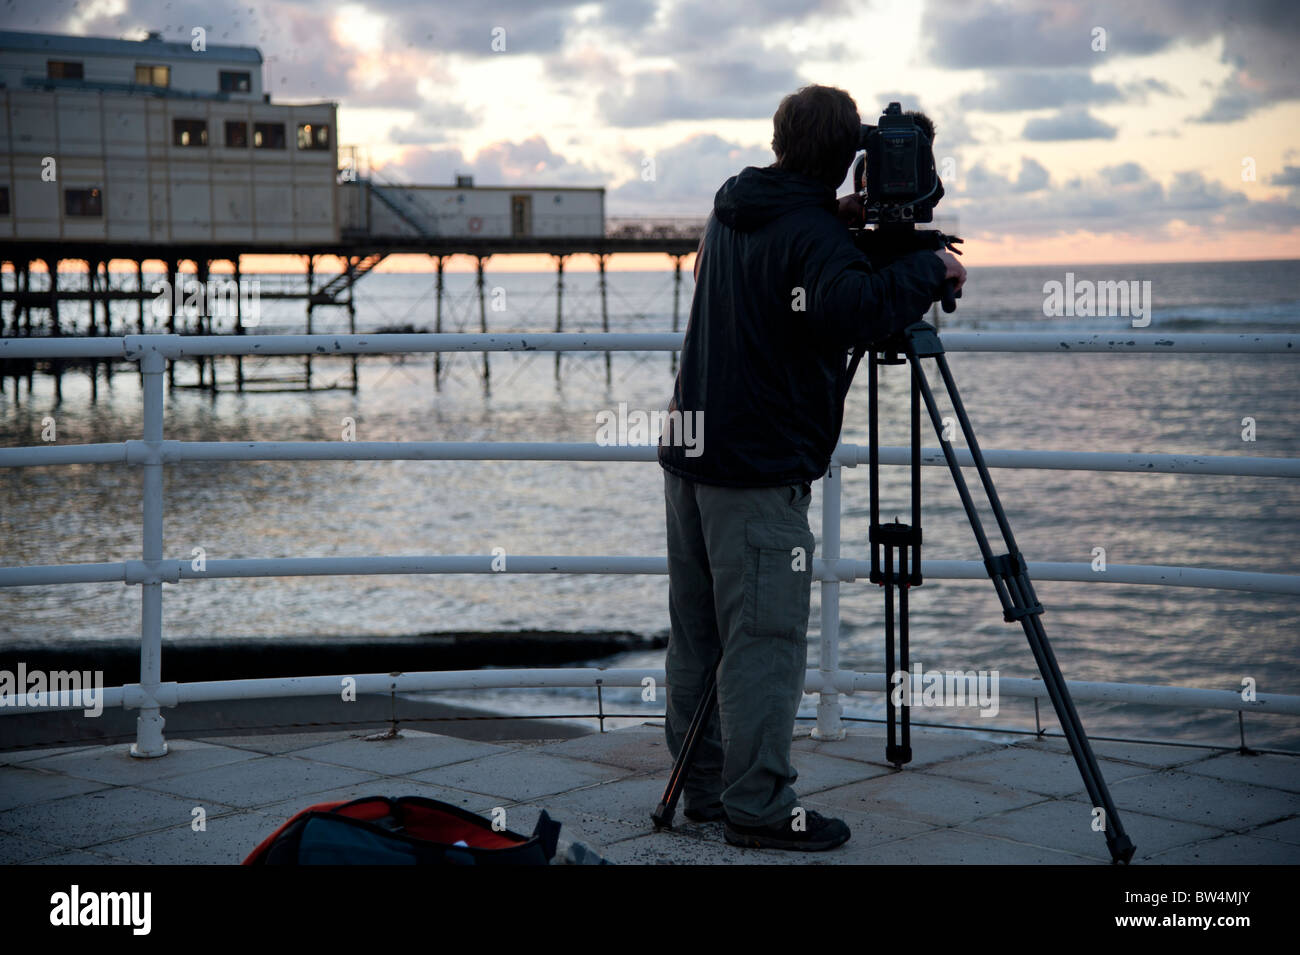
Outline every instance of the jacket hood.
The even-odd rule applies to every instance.
[[[739,174],[728,179],[715,195],[714,214],[723,224],[740,231],[752,231],[781,216],[802,207],[821,206],[833,212],[836,208],[834,190],[814,179],[803,174],[771,167],[746,167]]]

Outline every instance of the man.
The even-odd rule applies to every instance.
[[[812,483],[826,473],[841,429],[848,354],[855,345],[879,340],[922,317],[950,277],[963,284],[966,272],[950,253],[917,252],[876,273],[852,240],[844,221],[861,221],[862,209],[851,196],[837,204],[834,193],[854,158],[861,121],[854,100],[840,89],[810,85],[783,99],[774,117],[773,166],[746,168],[719,188],[696,262],[696,287],[666,428],[657,454],[665,475],[671,625],[666,667],[669,690],[665,736],[675,759],[712,667],[718,664],[717,705],[683,788],[686,817],[699,821],[723,819],[727,842],[742,846],[826,850],[848,841],[847,825],[799,806],[790,754],[793,726],[804,682],[814,540],[807,518]],[[671,412],[691,415],[697,430],[688,449]]]

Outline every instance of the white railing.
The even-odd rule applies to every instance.
[[[345,677],[354,680],[357,693],[535,687],[640,686],[647,675],[663,683],[663,670],[586,668],[370,674],[179,683],[161,681],[162,584],[181,580],[279,576],[500,573],[491,555],[206,560],[201,572],[188,561],[163,558],[163,465],[184,461],[307,460],[440,460],[655,461],[655,447],[612,447],[575,443],[465,442],[189,442],[164,439],[163,375],[167,361],[203,355],[336,355],[460,351],[677,351],[683,344],[680,334],[474,334],[189,336],[149,335],[102,338],[0,339],[0,359],[114,357],[140,362],[143,384],[143,438],[119,443],[0,449],[0,467],[18,467],[89,463],[125,463],[142,471],[142,560],[135,561],[0,568],[0,587],[117,581],[142,586],[140,683],[104,690],[103,705],[139,709],[133,756],[165,756],[161,708],[202,701],[337,694]],[[822,482],[822,556],[812,563],[821,591],[820,668],[808,671],[804,691],[819,694],[816,736],[831,739],[842,737],[840,693],[886,691],[886,674],[841,670],[838,665],[839,585],[868,577],[869,562],[842,557],[840,535],[842,470],[866,461],[867,447],[841,443]],[[1243,334],[1149,335],[1054,333],[950,333],[943,337],[948,351],[1208,353],[1298,353],[1300,341],[1288,335]],[[1300,459],[1010,450],[987,450],[984,457],[990,467],[1300,477]],[[1030,575],[1041,580],[1143,584],[1300,594],[1299,576],[1174,566],[1112,565],[1101,575],[1088,564],[1030,562]],[[1074,699],[1300,715],[1300,696],[1259,693],[1248,701],[1235,691],[1113,683],[1070,682]],[[665,557],[509,556],[505,574],[667,574]],[[979,561],[928,560],[921,567],[929,578],[980,579],[987,573]],[[1001,679],[998,692],[1011,697],[1048,699],[1041,680]],[[48,700],[20,699],[5,712],[85,708],[79,691],[50,706]],[[909,463],[910,448],[881,448],[880,461],[891,466]],[[947,466],[939,449],[923,449],[923,465]],[[956,450],[959,462],[969,463],[969,451]]]

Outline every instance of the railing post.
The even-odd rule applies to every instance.
[[[142,541],[143,559],[150,576],[142,585],[142,606],[140,683],[143,694],[156,700],[161,678],[162,589],[161,567],[163,540],[163,467],[162,463],[164,372],[168,363],[160,351],[146,348],[140,357],[143,381],[143,439],[149,449],[147,461],[142,466]],[[137,720],[137,738],[131,749],[131,756],[145,758],[166,756],[168,748],[163,736],[164,721],[157,703],[141,706]]]
[[[831,685],[839,666],[838,650],[839,622],[839,581],[832,571],[821,583],[821,627],[820,672],[824,686]],[[822,559],[825,567],[834,568],[840,557],[841,489],[841,467],[833,462],[822,482]],[[819,694],[816,725],[812,734],[815,739],[840,740],[846,736],[841,721],[842,709],[837,692],[823,690]]]

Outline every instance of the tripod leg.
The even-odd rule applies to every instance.
[[[924,401],[988,571],[1008,622],[1020,622],[1095,810],[1103,811],[1101,823],[1113,862],[1129,862],[1136,848],[1127,836],[1048,641],[1040,617],[1042,609],[1034,593],[1023,558],[1015,544],[1013,536],[936,335],[931,331],[909,338],[908,357],[913,366]],[[943,439],[943,427],[937,404],[919,362],[922,355],[935,358],[1008,552],[998,557],[993,554],[951,444]]]
[[[885,615],[884,623],[885,643],[885,670],[888,690],[886,700],[887,734],[886,761],[898,766],[902,762],[897,744],[896,729],[897,711],[894,701],[894,678],[896,673],[895,644],[894,579],[893,568],[894,563],[893,550],[889,545],[883,548]]]
[[[716,704],[717,670],[716,664],[710,671],[703,693],[683,741],[682,746],[660,803],[651,815],[652,820],[656,829],[672,828],[676,805],[679,799],[699,741],[711,717]]]

